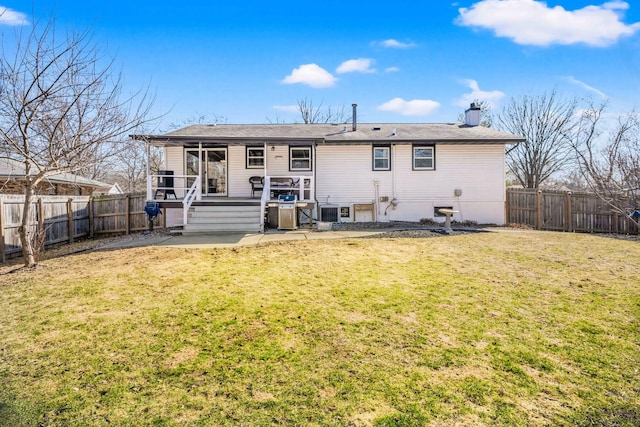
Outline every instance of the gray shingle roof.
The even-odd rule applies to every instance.
[[[110,186],[109,184],[66,172],[54,172],[46,177],[45,181],[62,184],[70,184],[85,187],[92,187],[96,188]],[[0,157],[0,177],[7,178],[15,178],[20,179],[25,177],[25,165],[21,162],[10,158]]]
[[[352,131],[352,124],[260,124],[238,125],[233,124],[213,125],[191,125],[163,135],[146,135],[148,139],[155,143],[205,142],[244,141],[315,141],[329,143],[403,142],[476,143],[498,143],[509,144],[518,142],[525,139],[511,134],[480,126],[469,126],[457,123],[358,123],[356,131]]]

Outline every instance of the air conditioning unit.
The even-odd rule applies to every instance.
[[[339,206],[328,206],[320,206],[320,221],[325,222],[339,222]]]

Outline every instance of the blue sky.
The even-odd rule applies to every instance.
[[[158,125],[159,131],[201,115],[230,123],[291,122],[300,118],[290,110],[303,97],[335,109],[357,103],[360,122],[454,122],[474,98],[485,99],[497,110],[513,96],[556,90],[568,96],[590,97],[595,100],[608,99],[610,112],[619,113],[640,109],[640,4],[628,2],[503,0],[484,0],[450,2],[438,0],[352,1],[200,1],[168,2],[139,0],[101,2],[69,0],[0,1],[0,9],[7,9],[0,19],[4,45],[10,44],[14,33],[40,20],[55,16],[57,31],[62,34],[69,29],[92,31],[95,43],[106,53],[115,57],[117,67],[121,68],[127,92],[149,86],[156,96],[154,114],[166,114]]]

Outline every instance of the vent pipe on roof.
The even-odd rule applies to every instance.
[[[353,103],[355,104],[352,104],[353,111],[352,114],[352,131],[356,131],[357,127],[357,104]]]
[[[480,117],[481,109],[476,103],[471,103],[470,108],[465,111],[465,124],[468,126],[480,126]]]

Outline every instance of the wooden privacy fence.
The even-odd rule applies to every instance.
[[[506,224],[515,224],[526,225],[541,230],[628,234],[639,234],[638,226],[625,215],[614,212],[611,206],[594,194],[574,192],[528,189],[507,189],[506,200]]]
[[[34,196],[29,225],[34,232],[44,234],[44,247],[61,243],[72,243],[76,239],[105,234],[126,234],[148,229],[148,221],[144,208],[146,201],[146,194],[103,196],[92,198],[85,196]],[[19,234],[25,196],[17,195],[0,195],[0,257],[3,263],[8,257],[19,256],[22,250]],[[156,218],[154,226],[163,227],[163,216]]]

